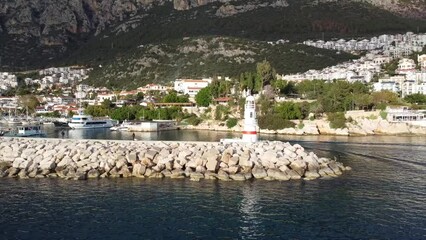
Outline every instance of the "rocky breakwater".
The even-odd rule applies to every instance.
[[[0,177],[33,178],[58,178],[81,180],[96,178],[116,178],[120,177],[155,178],[189,178],[195,181],[202,179],[234,180],[238,181],[258,179],[286,181],[292,179],[303,179],[310,180],[320,178],[336,177],[351,168],[335,161],[325,158],[320,158],[312,152],[307,152],[301,145],[279,142],[260,142],[252,144],[235,143],[191,142],[167,142],[113,141],[79,140],[38,139],[3,138],[0,147]]]

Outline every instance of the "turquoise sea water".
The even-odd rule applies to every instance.
[[[364,137],[356,138],[319,136],[303,137],[284,136],[279,139],[299,144],[321,156],[336,158],[354,169],[335,179],[327,180],[274,182],[261,181],[235,182],[223,182],[208,180],[193,182],[187,180],[155,179],[108,179],[84,181],[69,181],[57,179],[30,179],[24,180],[0,179],[0,239],[426,239],[426,146],[424,137]],[[185,131],[162,132],[151,137],[155,140],[195,140],[212,141],[233,135],[228,133]],[[95,138],[116,136],[117,139],[130,139],[131,135],[99,131],[92,133],[85,132],[77,136]],[[260,136],[264,139],[276,139],[276,136]],[[69,132],[67,137],[73,137],[75,133]],[[140,134],[137,138],[142,139],[144,135]]]

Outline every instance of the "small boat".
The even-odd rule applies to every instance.
[[[26,126],[20,126],[16,128],[18,129],[5,133],[4,132],[4,136],[11,137],[45,137],[46,135],[47,134],[43,131],[42,130],[40,126],[36,125],[28,125]]]
[[[68,125],[71,121],[70,119],[66,118],[60,118],[55,121],[53,121],[54,126],[57,127],[69,127]]]
[[[73,129],[85,129],[104,128],[110,128],[114,126],[113,121],[110,119],[93,119],[91,115],[79,114],[73,116],[70,123],[67,125]]]
[[[19,118],[11,117],[7,119],[7,124],[22,124],[22,123]]]
[[[112,131],[128,131],[128,127],[124,126],[114,126],[109,129]]]
[[[6,128],[1,128],[0,131],[0,136],[3,136],[11,130]]]
[[[54,122],[48,121],[43,121],[42,124],[45,125],[54,125]]]
[[[119,125],[114,126],[109,129],[112,131],[128,131],[129,127],[129,126],[131,123],[126,120],[124,121]]]

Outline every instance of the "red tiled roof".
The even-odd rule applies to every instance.
[[[222,98],[217,98],[212,101],[221,102],[227,102],[231,100],[231,98],[229,97],[220,97]]]
[[[184,79],[181,81],[186,82],[206,82],[208,81],[202,80],[188,79]]]

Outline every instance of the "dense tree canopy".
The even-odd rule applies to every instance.
[[[413,95],[409,95],[404,98],[404,100],[412,104],[426,104],[426,95],[422,94],[411,94]]]
[[[200,90],[195,97],[196,104],[199,106],[206,107],[208,107],[212,101],[212,96],[211,87],[209,86]]]
[[[189,102],[189,96],[187,95],[178,95],[176,91],[172,91],[170,92],[162,98],[162,102],[165,103],[185,103]]]

